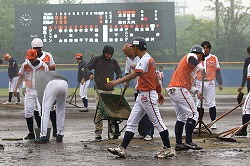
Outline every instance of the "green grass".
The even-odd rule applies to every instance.
[[[223,87],[225,88],[221,91],[218,90],[218,88],[216,88],[216,94],[219,95],[237,95],[238,93],[238,87]],[[8,96],[8,89],[6,88],[0,88],[0,96]],[[125,95],[128,96],[133,96],[134,90],[133,88],[128,88],[126,91]],[[88,92],[88,96],[93,97],[94,95],[94,90],[91,86],[91,88],[89,88]],[[71,94],[75,92],[75,88],[69,88],[68,94],[70,95]],[[121,90],[120,88],[116,88],[115,91],[116,94],[121,94]],[[245,87],[242,92],[246,94],[247,94],[247,90]],[[79,95],[79,88],[76,92],[77,95]],[[163,95],[165,92],[163,88],[163,90]]]

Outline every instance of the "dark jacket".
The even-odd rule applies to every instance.
[[[82,60],[79,64],[78,69],[78,79],[77,79],[80,84],[81,81],[83,77],[85,81],[89,80],[89,75],[94,74],[90,72],[86,72],[84,69],[87,65],[86,61]]]
[[[13,77],[17,77],[18,75],[19,70],[18,65],[18,64],[15,59],[11,58],[10,57],[8,71],[8,75],[10,79],[13,79]]]
[[[114,51],[111,49],[114,47],[110,46],[105,46],[103,51],[103,55],[95,57],[88,63],[86,67],[86,71],[90,71],[90,70],[94,69],[94,80],[98,89],[105,91],[113,91],[115,87],[109,88],[106,87],[107,79],[105,78],[109,78],[110,81],[114,80],[114,72],[116,75],[116,79],[121,78],[122,76],[122,72],[120,67],[117,61],[113,58],[109,60],[108,61],[105,57],[105,53],[110,51]]]
[[[243,69],[243,75],[242,80],[241,87],[244,87],[246,80],[247,82],[247,90],[249,93],[250,89],[250,79],[247,79],[247,72],[248,66],[250,63],[250,57],[247,57],[245,60],[244,66]]]

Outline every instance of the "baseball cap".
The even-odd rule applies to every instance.
[[[39,38],[34,38],[31,43],[32,48],[37,47],[43,47],[43,41]]]
[[[4,60],[8,57],[10,57],[9,53],[5,53],[4,56],[3,60],[4,58]]]
[[[75,55],[75,59],[81,59],[83,55],[79,53]]]
[[[34,49],[29,49],[26,53],[26,59],[34,59],[37,55],[37,51]]]
[[[190,53],[201,53],[205,54],[204,48],[202,46],[198,45],[195,45],[191,48]]]
[[[139,48],[146,49],[147,49],[147,45],[145,40],[143,38],[135,37],[137,38],[133,38],[131,42],[131,45],[135,45],[139,47]]]

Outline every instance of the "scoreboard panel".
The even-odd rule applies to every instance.
[[[115,3],[110,4],[106,3],[102,4],[79,4],[39,5],[28,5],[16,6],[16,46],[15,44],[16,51],[25,51],[31,47],[30,43],[34,37],[38,37],[42,39],[47,50],[52,51],[65,51],[88,50],[101,50],[106,43],[112,45],[119,50],[126,42],[130,42],[133,37],[143,37],[148,43],[148,48],[153,50],[162,49],[175,49],[175,27],[174,2],[154,2],[148,3],[144,3]]]

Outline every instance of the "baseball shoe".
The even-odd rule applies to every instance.
[[[47,143],[49,141],[47,137],[45,136],[41,136],[43,137],[39,137],[35,139],[34,140],[35,143]]]
[[[236,136],[241,137],[246,137],[247,136],[247,132],[245,131],[239,131],[236,135],[235,133]]]
[[[146,135],[144,138],[145,141],[151,141],[153,139],[150,135]]]
[[[109,152],[122,158],[125,158],[126,156],[126,149],[124,147],[120,146],[116,147],[118,148],[108,148],[108,150]]]
[[[164,158],[173,157],[175,154],[175,150],[171,148],[163,147],[163,151],[162,149],[157,155],[156,153],[155,158]]]
[[[84,107],[83,109],[78,112],[88,112],[89,111],[88,108]]]
[[[19,102],[15,102],[16,105],[21,105],[23,103]]]
[[[35,139],[35,134],[34,133],[30,133],[23,139]]]
[[[3,103],[5,105],[9,105],[13,103],[11,102],[7,101]]]
[[[102,138],[101,134],[96,134],[95,139],[97,141],[103,140],[102,139]]]
[[[56,138],[57,143],[58,142],[62,142],[63,140],[63,135],[57,135]]]
[[[175,152],[176,151],[189,150],[189,147],[185,146],[187,145],[183,143],[181,144],[176,144],[175,148]]]
[[[211,127],[211,129],[217,129],[216,123],[214,123]]]
[[[190,143],[186,143],[186,147],[188,147],[189,149],[198,150],[204,149],[203,148],[192,142]]]
[[[139,134],[135,135],[134,135],[133,139],[144,139],[144,136],[143,136]]]

